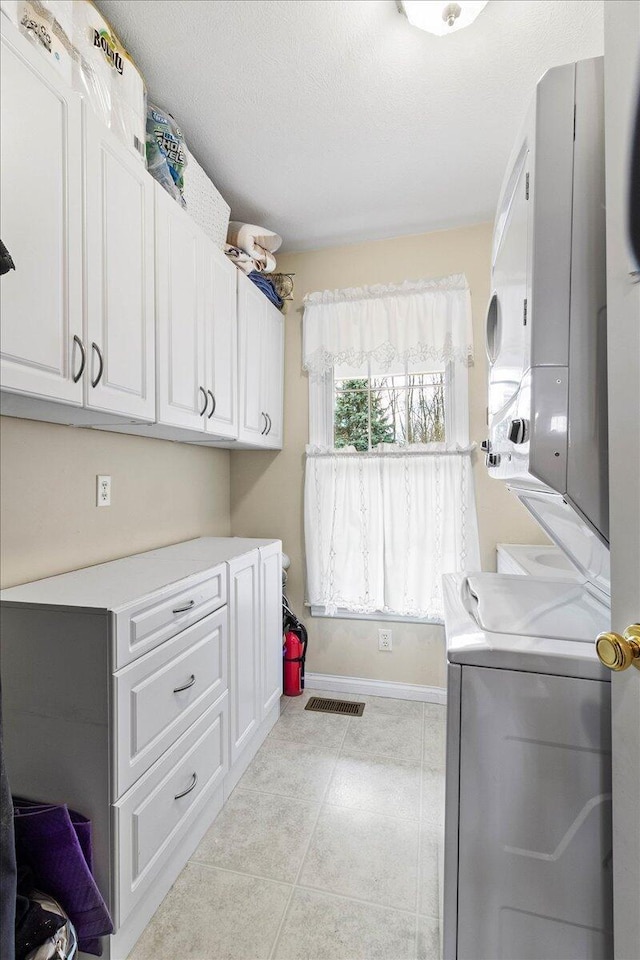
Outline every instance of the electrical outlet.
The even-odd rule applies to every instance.
[[[383,628],[378,630],[379,640],[379,651],[392,651],[392,631],[389,629],[385,629]]]
[[[111,476],[103,475],[98,475],[96,478],[96,505],[99,507],[107,507],[111,505]]]

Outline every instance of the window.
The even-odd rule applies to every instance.
[[[445,442],[444,389],[444,371],[403,372],[399,375],[372,376],[369,364],[368,376],[363,378],[346,377],[334,380],[334,447],[354,446],[359,452],[368,450],[380,443],[405,444],[439,442]]]
[[[442,573],[479,569],[479,548],[468,430],[468,366],[471,354],[469,291],[463,276],[387,287],[313,294],[305,300],[304,365],[309,371],[310,426],[305,475],[305,538],[307,569],[307,598],[314,614],[442,621]]]
[[[413,444],[450,443],[468,444],[468,371],[465,365],[452,362],[445,364],[408,363],[396,364],[391,371],[382,372],[378,364],[370,361],[363,370],[342,365],[336,367],[324,378],[310,380],[310,444],[341,449],[352,445],[359,452],[370,451],[381,443],[408,446]]]

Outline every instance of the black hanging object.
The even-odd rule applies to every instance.
[[[1,239],[0,241],[0,275],[3,275],[7,273],[11,270],[16,270],[13,259]]]

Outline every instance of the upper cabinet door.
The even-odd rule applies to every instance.
[[[154,319],[154,238],[153,183],[144,166],[90,111],[85,110],[85,210],[86,276],[85,299],[88,363],[88,371],[85,381],[85,402],[87,407],[150,420],[155,419]]]
[[[284,315],[273,305],[266,300],[264,344],[262,359],[262,393],[264,408],[268,422],[264,437],[267,447],[278,449],[282,448],[283,434],[284,341]]]
[[[0,278],[2,333],[0,343],[2,386],[7,390],[82,405],[82,381],[73,379],[81,370],[83,353],[87,346],[82,343],[82,173],[81,98],[67,88],[45,58],[2,17],[1,94],[1,216],[0,235],[17,268]]]
[[[156,241],[156,288],[158,407],[158,422],[204,432],[206,409],[209,404],[205,383],[201,280],[202,276],[202,232],[171,197],[159,185],[155,183]]]
[[[206,350],[206,388],[209,393],[210,403],[207,413],[206,424],[207,432],[216,436],[234,438],[238,436],[237,370],[238,363],[237,348],[237,319],[236,266],[207,239],[204,244],[206,280],[203,286],[205,293],[204,317]]]
[[[263,387],[263,377],[262,373],[264,361],[266,322],[266,309],[268,302],[265,297],[250,280],[238,271],[238,316],[239,338],[239,405],[240,409],[239,436],[240,441],[262,446],[266,444],[265,433],[268,425],[262,393]]]

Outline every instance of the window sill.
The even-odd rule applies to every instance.
[[[318,617],[332,619],[341,619],[358,620],[380,622],[401,622],[421,624],[426,624],[443,625],[444,621],[441,619],[422,618],[381,612],[368,614],[366,613],[354,612],[341,608],[333,615],[325,613],[323,607],[306,603],[304,604],[310,611],[312,617]]]

